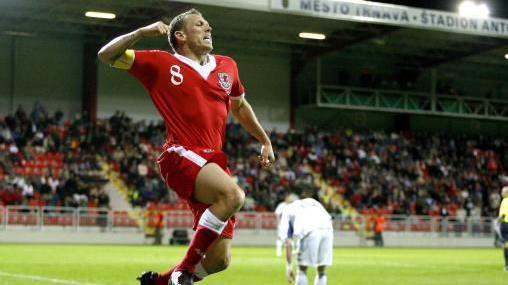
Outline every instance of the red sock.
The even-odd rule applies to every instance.
[[[196,265],[201,261],[209,247],[218,239],[219,235],[217,232],[204,226],[199,225],[195,233],[194,234],[188,249],[184,258],[181,263],[178,267],[178,269],[184,269],[190,272],[194,272]]]
[[[217,240],[224,229],[226,225],[226,222],[219,219],[208,208],[204,211],[199,220],[198,225],[185,256],[181,263],[178,265],[176,271],[184,270],[194,274],[196,264],[197,265],[202,260],[210,246]]]
[[[173,272],[175,268],[174,266],[173,268],[172,268],[166,272],[159,275],[155,281],[155,285],[168,285],[170,277]]]

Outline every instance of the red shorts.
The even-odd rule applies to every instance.
[[[227,157],[225,153],[219,150],[196,147],[186,147],[177,145],[173,145],[161,154],[158,160],[161,175],[169,187],[178,194],[178,196],[187,202],[194,216],[194,230],[196,229],[200,218],[203,213],[210,205],[201,203],[193,199],[194,187],[197,176],[202,167],[208,163],[212,162],[218,164],[230,176],[230,172],[227,166]],[[234,232],[235,216],[229,219],[225,228],[221,236],[232,240]]]

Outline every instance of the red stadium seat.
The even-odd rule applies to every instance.
[[[61,152],[57,152],[55,155],[55,157],[58,162],[62,162],[63,161],[63,157],[64,157],[62,153]]]
[[[35,167],[37,168],[33,169],[33,173],[38,176],[42,176],[44,172],[44,168],[43,170],[42,166],[40,167]]]
[[[47,152],[45,156],[45,159],[49,161],[52,161],[54,158],[54,156],[52,152]]]
[[[53,216],[44,216],[43,223],[45,225],[53,225],[57,224],[57,217]]]
[[[264,229],[276,229],[277,227],[277,223],[276,216],[272,213],[262,213],[261,216],[261,223],[262,221],[261,228]]]
[[[237,216],[236,223],[236,227],[240,229],[256,229],[258,225],[258,214],[256,213],[238,213]]]
[[[25,175],[29,175],[29,176],[34,174],[35,173],[34,168],[27,166],[28,167],[24,167],[24,171]]]
[[[57,219],[57,220],[56,224],[62,226],[71,226],[72,224],[72,217],[68,216],[70,215],[65,215],[63,216],[59,216]]]

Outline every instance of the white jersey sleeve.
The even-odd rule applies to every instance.
[[[292,238],[293,232],[293,227],[295,215],[294,216],[294,211],[292,205],[295,203],[293,203],[285,205],[282,212],[278,229],[278,235],[281,240],[285,240],[289,238]]]
[[[284,210],[287,205],[287,203],[286,202],[282,202],[278,204],[275,210],[275,214],[280,218],[281,217]]]

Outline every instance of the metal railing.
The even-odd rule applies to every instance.
[[[142,218],[138,218],[125,211],[116,211],[103,208],[80,208],[58,207],[0,206],[0,231],[5,231],[16,227],[29,228],[33,230],[43,230],[57,227],[72,231],[78,231],[88,228],[99,228],[104,231],[115,231],[126,229],[143,231],[145,227],[151,225],[150,215],[141,214]],[[469,217],[460,219],[455,217],[413,216],[385,215],[384,231],[402,233],[428,233],[443,236],[460,236],[481,237],[492,236],[494,232],[494,218],[486,217]],[[236,229],[265,230],[275,230],[277,226],[277,220],[275,214],[267,212],[241,212],[236,215]],[[351,231],[363,235],[373,230],[374,222],[371,216],[338,216],[333,219],[334,227],[337,231]],[[192,228],[194,221],[192,213],[187,210],[171,210],[164,213],[163,225],[167,228]]]
[[[0,230],[6,230],[16,227],[23,227],[38,230],[48,229],[54,227],[58,227],[75,231],[79,231],[82,228],[100,227],[105,231],[112,231],[113,229],[130,228],[142,228],[140,224],[136,218],[131,216],[125,211],[113,211],[106,208],[83,208],[61,207],[43,207],[21,206],[8,206],[6,207],[0,207]]]
[[[440,236],[459,236],[482,237],[489,237],[494,235],[495,218],[487,217],[466,217],[462,218],[454,217],[424,216],[384,215],[385,222],[384,227],[384,232],[413,233],[425,233],[434,234]],[[372,218],[368,216],[358,216],[354,218],[337,216],[334,220],[334,229],[341,231],[356,231],[362,233],[372,231],[374,227],[374,222]]]
[[[344,86],[322,85],[318,85],[317,92],[317,105],[323,107],[339,108],[343,109],[368,110],[402,113],[437,115],[455,117],[499,120],[504,121],[508,121],[508,101],[483,98],[467,97],[437,94],[433,97],[430,93],[399,91],[395,90],[372,89]]]

